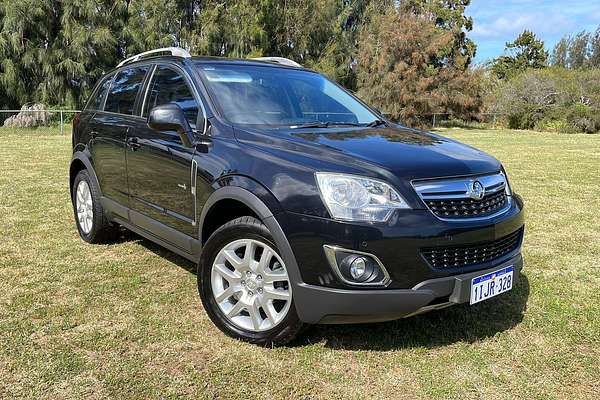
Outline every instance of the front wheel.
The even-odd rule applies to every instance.
[[[293,301],[292,284],[285,264],[266,226],[260,221],[252,217],[241,217],[225,224],[212,234],[203,250],[198,272],[198,283],[201,300],[210,318],[221,330],[232,337],[262,345],[271,345],[284,344],[290,341],[301,331],[303,324],[298,318]]]

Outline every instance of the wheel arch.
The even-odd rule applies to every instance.
[[[80,171],[86,169],[89,174],[91,179],[93,179],[95,184],[100,190],[100,186],[95,172],[91,162],[88,156],[84,152],[80,151],[76,151],[73,155],[70,163],[69,170],[69,184],[70,194],[73,190],[73,185],[75,178]]]
[[[263,200],[250,190],[239,186],[227,186],[216,190],[210,196],[204,205],[199,220],[199,239],[204,244],[211,234],[219,226],[214,226],[211,217],[214,217],[216,212],[222,211],[230,206],[238,206],[240,211],[250,211],[249,215],[257,218],[264,222],[268,218],[273,218],[273,213]],[[224,223],[244,215],[238,215],[234,212],[227,215],[226,219],[220,219]]]
[[[281,226],[277,220],[276,215],[280,214],[279,204],[272,194],[268,193],[266,198],[263,197],[265,193],[259,193],[261,197],[246,188],[237,186],[225,186],[214,191],[204,205],[199,221],[200,239],[203,244],[208,238],[202,235],[203,227],[211,209],[221,201],[235,201],[241,203],[254,213],[254,215],[263,222],[271,234],[288,268],[288,272],[295,286],[302,283],[301,277],[298,265],[290,244]],[[276,205],[269,204],[274,201]],[[271,207],[267,206],[268,203]]]

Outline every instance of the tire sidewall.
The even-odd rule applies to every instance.
[[[198,286],[202,302],[207,313],[215,325],[230,336],[239,339],[262,345],[281,344],[288,341],[284,339],[294,333],[301,324],[296,311],[294,301],[294,293],[292,289],[292,302],[285,318],[276,326],[269,330],[258,332],[248,331],[237,326],[224,315],[217,303],[212,292],[211,275],[213,262],[220,250],[228,244],[239,239],[253,239],[264,243],[276,251],[281,258],[280,252],[267,228],[262,224],[239,223],[232,225],[227,224],[217,230],[208,240],[203,250],[198,266]],[[290,286],[294,287],[290,277]]]
[[[74,215],[76,224],[80,237],[85,241],[89,243],[93,242],[98,234],[99,228],[102,224],[103,220],[103,215],[97,188],[92,181],[89,174],[86,170],[82,170],[77,175],[74,181],[72,191],[72,199]],[[76,198],[78,185],[84,180],[88,185],[90,192],[92,203],[93,214],[91,230],[87,233],[84,232],[79,222],[77,211],[77,202]]]

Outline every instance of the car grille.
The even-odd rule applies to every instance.
[[[466,219],[491,217],[509,209],[511,199],[508,195],[506,177],[501,173],[461,178],[438,179],[413,182],[413,186],[427,207],[438,217],[444,219]],[[474,185],[478,185],[482,191],[483,197],[479,199],[473,191]]]
[[[476,243],[467,245],[447,247],[424,248],[420,250],[422,255],[432,268],[439,269],[448,269],[468,267],[499,259],[517,249],[521,242],[522,229],[494,241]]]
[[[463,199],[431,200],[423,200],[431,210],[435,214],[440,217],[447,218],[449,217],[458,218],[483,217],[491,215],[504,208],[507,203],[507,196],[505,191],[501,191],[486,195],[480,200],[474,200],[469,198]]]

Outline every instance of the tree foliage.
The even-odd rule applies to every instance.
[[[374,16],[399,6],[396,0],[131,0],[0,0],[0,107],[14,108],[32,102],[80,107],[87,97],[95,81],[126,56],[159,47],[176,46],[186,48],[193,54],[231,57],[274,56],[288,57],[324,73],[354,91],[358,84],[354,67],[358,52],[359,34]],[[428,60],[433,67],[451,65],[466,71],[475,52],[475,46],[464,34],[472,28],[472,20],[463,14],[470,0],[405,0],[400,2],[420,14],[427,15],[437,30],[448,33],[446,42]]]
[[[472,0],[407,0],[403,2],[403,6],[415,13],[426,15],[435,22],[435,25],[445,31],[451,33],[451,39],[446,47],[440,50],[436,57],[439,64],[449,63],[456,67],[464,69],[468,68],[476,52],[476,46],[474,42],[467,37],[467,33],[473,29],[473,18],[465,15],[465,10]]]
[[[600,67],[600,24],[594,33],[582,31],[574,35],[565,35],[554,47],[551,59],[551,64],[555,66],[572,69]]]
[[[528,69],[538,69],[543,68],[547,65],[548,53],[544,47],[544,42],[536,37],[534,33],[528,30],[524,30],[513,42],[506,43],[505,50],[506,54],[499,57],[493,61],[491,69],[494,74],[501,79],[508,78]]]
[[[462,65],[456,65],[451,58],[444,61],[439,58],[452,44],[455,39],[452,32],[439,27],[431,15],[403,7],[399,8],[391,7],[384,14],[376,15],[362,33],[359,44],[358,69],[359,96],[383,110],[394,118],[413,125],[419,125],[424,117],[435,112],[452,112],[458,116],[469,117],[476,113],[481,105],[481,99],[479,95],[477,74],[464,70]]]

